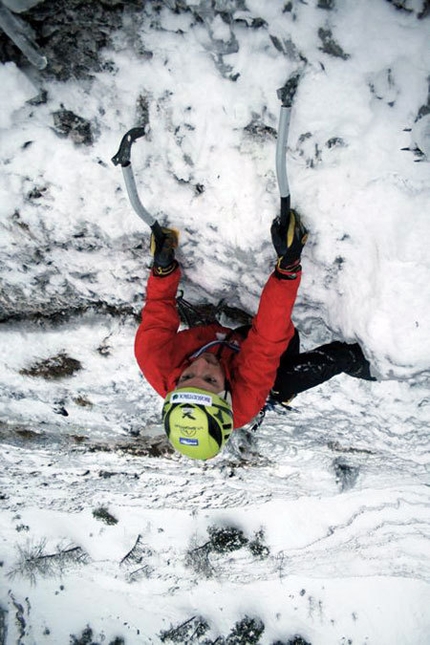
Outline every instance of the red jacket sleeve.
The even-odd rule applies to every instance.
[[[176,295],[181,275],[179,267],[168,276],[161,277],[155,276],[151,273],[148,279],[145,305],[142,312],[142,321],[138,329],[135,340],[135,356],[144,376],[157,392],[164,396],[167,386],[166,376],[173,370],[172,364],[173,348],[180,322],[176,304]]]
[[[234,427],[240,427],[246,424],[261,410],[274,383],[281,356],[294,334],[294,326],[291,319],[292,312],[300,282],[300,272],[295,280],[286,280],[278,279],[273,273],[269,278],[262,292],[258,311],[253,320],[252,327],[235,360],[233,379],[234,383],[233,393]]]

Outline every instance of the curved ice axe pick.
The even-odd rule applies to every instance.
[[[145,127],[136,127],[129,130],[122,138],[119,149],[112,159],[113,165],[121,165],[127,191],[131,204],[137,214],[144,222],[150,226],[156,240],[162,240],[165,236],[159,223],[147,210],[141,202],[138,194],[131,162],[131,147],[135,140],[145,135]]]
[[[296,74],[289,79],[283,87],[277,90],[277,94],[282,103],[280,112],[276,152],[276,170],[278,185],[280,193],[281,207],[280,219],[282,224],[286,225],[287,222],[291,204],[290,192],[287,172],[286,167],[286,157],[290,119],[293,100],[296,92],[300,74]]]

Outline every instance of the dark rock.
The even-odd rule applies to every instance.
[[[210,539],[210,546],[212,550],[218,553],[224,553],[236,551],[248,543],[248,539],[243,535],[243,531],[234,527],[226,527],[208,526],[208,532]]]
[[[272,644],[273,645],[311,645],[311,643],[310,643],[301,637],[302,636],[297,636],[297,635],[285,642],[281,641],[277,641]]]
[[[346,147],[347,144],[345,142],[341,137],[333,137],[328,140],[325,142],[326,147],[330,149],[336,147]]]
[[[136,111],[137,122],[139,126],[144,128],[148,126],[150,122],[149,115],[149,100],[147,96],[140,95],[137,102]]]
[[[94,518],[99,520],[108,525],[114,525],[118,523],[118,521],[107,509],[103,507],[98,507],[100,508],[94,509],[93,514],[92,512]]]
[[[68,356],[64,351],[54,356],[37,362],[28,368],[23,368],[20,372],[21,375],[43,378],[47,380],[55,380],[71,376],[78,371],[82,369],[82,365],[79,361]]]
[[[6,609],[0,606],[0,645],[6,645],[7,627],[7,617],[8,613]],[[0,498],[1,500],[1,495]]]
[[[318,35],[322,42],[322,47],[318,48],[328,55],[346,60],[350,58],[349,54],[345,53],[339,44],[334,41],[331,30],[329,29],[320,28],[318,31]]]
[[[357,481],[359,474],[359,467],[351,465],[347,463],[341,458],[336,458],[333,463],[333,467],[336,479],[336,483],[340,486],[341,491],[343,492],[350,489],[354,487]]]
[[[323,9],[327,10],[331,10],[335,8],[335,0],[318,0],[317,7]]]
[[[54,413],[66,417],[70,416],[69,415],[68,411],[65,409],[64,405],[61,404],[57,404],[53,409]]]
[[[200,637],[204,635],[209,629],[209,625],[205,619],[200,616],[193,616],[193,617],[177,626],[172,626],[170,629],[160,632],[159,637],[161,642],[168,642],[180,645],[188,644],[200,642]]]
[[[258,618],[252,618],[245,616],[242,620],[238,621],[226,639],[226,645],[253,645],[259,643],[261,635],[262,635],[265,629],[264,623]]]
[[[75,143],[90,146],[93,144],[94,139],[90,122],[68,110],[64,109],[61,109],[53,113],[53,115],[55,130],[61,135],[70,138]]]
[[[253,137],[261,139],[266,139],[269,135],[272,139],[276,139],[277,133],[276,129],[263,123],[260,118],[255,118],[244,128],[245,132]]]
[[[48,94],[46,90],[42,89],[36,96],[28,101],[28,104],[34,106],[42,105],[47,103],[48,99]]]

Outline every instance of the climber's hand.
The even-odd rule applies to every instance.
[[[157,238],[151,233],[150,250],[154,258],[153,265],[153,271],[155,275],[162,276],[168,275],[176,269],[178,263],[175,258],[175,250],[178,246],[179,233],[177,230],[168,228],[162,228],[163,237]]]
[[[271,232],[272,242],[277,253],[278,257],[276,271],[279,277],[293,278],[297,272],[301,269],[300,264],[301,253],[308,237],[308,232],[302,223],[299,215],[295,211],[290,210],[287,223],[283,225],[279,217],[275,218],[272,223]]]

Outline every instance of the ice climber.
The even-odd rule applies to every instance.
[[[291,210],[286,226],[276,217],[271,226],[272,241],[278,257],[276,265],[262,292],[257,313],[250,326],[234,329],[226,328],[217,322],[179,331],[180,321],[176,297],[181,273],[175,254],[177,234],[169,229],[164,229],[165,236],[161,243],[152,242],[154,259],[147,286],[146,299],[135,341],[135,355],[145,378],[164,399],[162,414],[165,431],[172,446],[181,453],[193,459],[207,460],[218,454],[234,430],[248,424],[264,407],[268,398],[285,403],[299,393],[315,386],[342,372],[360,378],[371,379],[369,364],[358,345],[334,341],[306,353],[299,353],[299,335],[292,322],[291,316],[301,278],[300,260],[307,233],[297,213]]]

